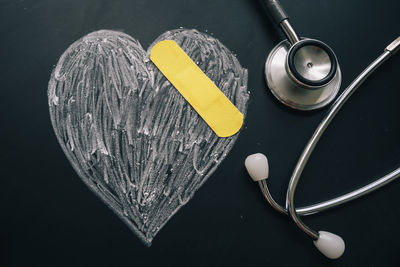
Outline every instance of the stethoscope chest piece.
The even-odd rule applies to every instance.
[[[320,108],[330,103],[336,96],[339,90],[341,83],[341,71],[335,55],[331,49],[325,44],[317,40],[309,39],[303,39],[292,45],[288,40],[281,41],[271,52],[267,58],[265,65],[265,76],[268,87],[276,98],[284,104],[292,108],[302,110],[311,110]]]

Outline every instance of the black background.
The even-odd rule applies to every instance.
[[[326,111],[306,112],[292,111],[277,102],[265,87],[263,72],[265,59],[269,52],[283,37],[265,16],[256,0],[146,0],[106,1],[56,0],[0,1],[0,111],[1,161],[0,214],[0,266],[295,266],[337,265],[342,266],[398,266],[400,249],[399,202],[400,183],[396,182],[364,198],[325,213],[305,218],[305,222],[316,229],[329,231],[342,235],[347,245],[342,259],[329,261],[314,248],[312,242],[286,218],[268,207],[258,188],[247,175],[243,162],[248,153],[265,152],[270,162],[270,186],[275,196],[282,202],[291,172],[301,150]],[[121,30],[139,40],[145,49],[158,35],[181,26],[211,33],[235,53],[243,66],[249,70],[249,89],[251,96],[245,125],[236,144],[226,159],[190,202],[179,211],[159,233],[150,248],[145,247],[139,240],[81,181],[68,162],[57,142],[50,123],[46,91],[50,74],[59,57],[70,44],[89,32],[101,29]],[[399,92],[400,54],[382,67],[348,102],[332,123],[309,161],[298,188],[296,203],[302,205],[326,199],[367,183],[399,166],[400,155]],[[341,65],[345,87],[399,34],[399,1],[331,0],[281,0],[300,35],[322,40],[334,49]]]

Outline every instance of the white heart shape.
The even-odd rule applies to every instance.
[[[143,49],[138,41],[123,33],[103,30],[89,34],[71,45],[61,57],[50,79],[48,93],[51,120],[58,140],[65,154],[80,177],[146,244],[150,245],[154,237],[166,222],[184,205],[215,170],[231,149],[238,135],[227,138],[218,138],[215,134],[148,58],[148,53]],[[154,43],[168,39],[176,42],[220,89],[244,115],[248,101],[247,82],[247,70],[243,69],[233,54],[216,39],[195,30],[180,29],[164,33]]]

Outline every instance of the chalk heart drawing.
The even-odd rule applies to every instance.
[[[138,41],[126,34],[116,31],[102,30],[88,34],[71,45],[62,55],[52,73],[48,88],[48,100],[52,124],[59,143],[70,162],[83,181],[149,246],[157,233],[180,208],[189,201],[199,188],[216,169],[233,146],[239,134],[226,138],[219,138],[209,127],[149,59],[149,53],[153,45],[162,40],[174,40],[224,93],[241,112],[245,115],[249,96],[247,89],[247,70],[242,68],[235,56],[215,38],[195,30],[179,29],[166,32],[156,39],[146,53]]]

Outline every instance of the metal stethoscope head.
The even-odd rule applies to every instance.
[[[284,104],[292,108],[302,110],[311,110],[320,108],[326,106],[334,99],[338,92],[341,84],[341,71],[336,57],[332,49],[327,45],[320,41],[306,38],[300,39],[289,22],[288,16],[277,1],[273,0],[264,0],[265,6],[275,23],[280,26],[288,39],[279,43],[270,53],[267,58],[265,65],[265,76],[267,84],[269,88],[276,98]]]
[[[310,215],[342,204],[365,195],[391,182],[400,177],[400,167],[388,174],[367,185],[343,195],[337,197],[320,203],[301,208],[295,208],[294,203],[294,199],[296,188],[303,170],[311,154],[322,135],[339,110],[361,84],[384,62],[400,48],[400,36],[385,48],[384,52],[374,61],[349,85],[332,105],[329,110],[316,129],[300,156],[294,169],[288,186],[286,198],[286,206],[284,207],[278,204],[272,197],[268,188],[267,181],[269,170],[267,157],[260,153],[248,156],[245,161],[246,169],[253,180],[258,182],[262,192],[268,203],[275,209],[280,212],[289,216],[299,228],[313,239],[316,247],[327,257],[333,259],[339,258],[343,253],[345,249],[345,243],[341,237],[332,233],[324,231],[315,231],[308,226],[300,219],[300,215]]]

